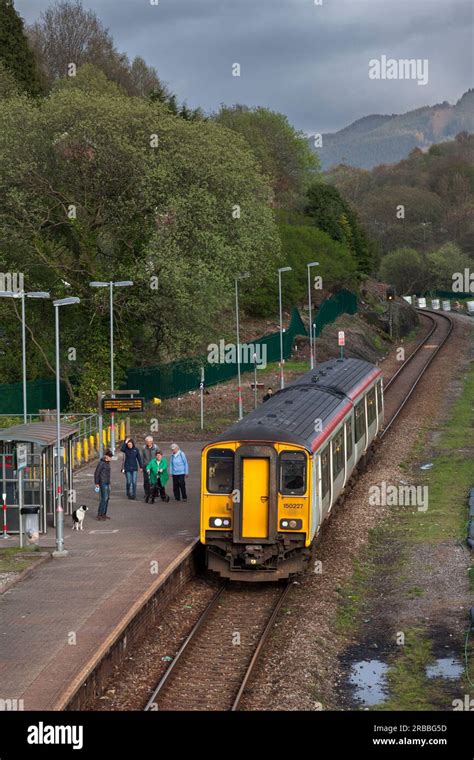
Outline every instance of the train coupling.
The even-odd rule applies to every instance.
[[[253,567],[258,565],[262,563],[264,559],[264,550],[262,545],[258,545],[245,545],[244,551],[242,555],[243,557],[245,566],[249,567]]]

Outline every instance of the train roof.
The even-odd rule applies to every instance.
[[[212,443],[228,441],[281,441],[303,446],[313,452],[324,440],[352,406],[358,395],[374,380],[381,375],[380,369],[366,361],[349,358],[331,360],[317,365],[315,369],[305,373],[292,384],[281,390],[220,435]],[[321,425],[315,426],[315,420],[321,420]]]

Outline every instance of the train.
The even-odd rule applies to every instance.
[[[338,358],[318,364],[315,369],[303,374],[202,448],[201,472],[200,539],[205,548],[206,567],[223,578],[235,581],[272,581],[289,578],[305,570],[312,559],[319,534],[335,503],[347,487],[352,476],[372,449],[383,425],[384,407],[382,371],[368,361],[352,358]]]

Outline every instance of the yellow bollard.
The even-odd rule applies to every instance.
[[[75,466],[75,452],[74,447],[73,445],[71,451],[72,463],[72,467],[74,470]]]
[[[124,441],[126,436],[125,431],[125,422],[126,421],[122,420],[120,422],[120,428],[119,439],[120,441]]]
[[[95,436],[96,442],[96,449],[98,453],[100,449],[100,437],[99,432],[96,432]]]
[[[79,440],[76,445],[76,450],[77,464],[80,465],[82,461],[82,450],[81,443]]]
[[[89,446],[87,438],[84,438],[83,442],[84,460],[86,462],[90,461],[89,460]]]
[[[110,424],[107,428],[107,443],[110,444],[111,440],[111,428]]]
[[[105,429],[104,428],[102,432],[103,446],[106,447],[107,445],[107,434]]]
[[[95,442],[94,435],[90,434],[89,439],[89,445],[91,453],[92,455],[94,452],[95,446]]]

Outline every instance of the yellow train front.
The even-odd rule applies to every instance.
[[[273,581],[302,571],[310,560],[312,545],[331,509],[376,437],[383,423],[383,395],[381,371],[371,363],[356,359],[339,359],[323,363],[275,395],[204,448],[202,453],[201,522],[200,538],[206,549],[207,567],[225,578],[250,581]]]

